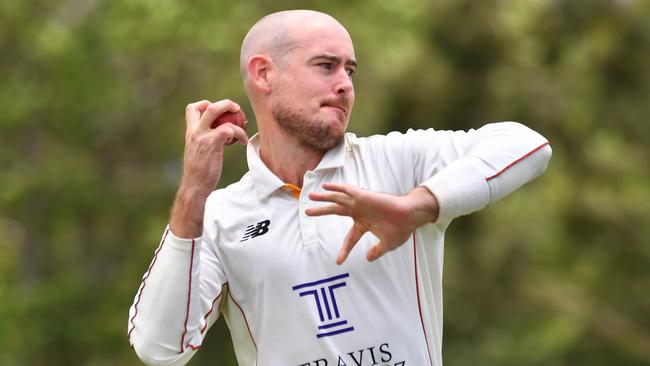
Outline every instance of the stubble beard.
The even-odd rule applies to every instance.
[[[272,115],[280,127],[289,134],[295,137],[301,144],[309,149],[320,152],[326,151],[336,146],[344,140],[344,133],[330,133],[331,128],[330,124],[326,121],[315,118],[311,118],[299,110],[293,109],[286,105],[282,104],[278,104],[272,111]]]

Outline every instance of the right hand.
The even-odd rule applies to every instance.
[[[211,128],[212,122],[225,112],[236,112],[241,109],[238,104],[226,99],[212,103],[206,100],[189,104],[186,108],[186,141],[184,157],[182,185],[187,185],[204,190],[209,194],[218,183],[221,175],[223,163],[223,154],[226,142],[235,138],[240,144],[247,145],[248,137],[243,129],[230,123],[223,124],[215,128]]]
[[[212,122],[224,112],[238,112],[241,106],[229,100],[222,100],[214,103],[205,100],[189,104],[186,108],[186,141],[184,155],[182,180],[173,206],[170,227],[173,233],[179,237],[192,238],[200,236],[202,229],[203,217],[206,199],[218,183],[220,179],[223,166],[223,154],[226,143],[234,138],[240,143],[244,145],[248,144],[248,137],[243,129],[230,123],[221,124],[216,128],[211,128]]]

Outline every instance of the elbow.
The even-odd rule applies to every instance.
[[[514,142],[523,149],[540,146],[544,143],[548,143],[548,139],[529,127],[519,122],[509,121],[502,122],[490,123],[479,129],[479,131],[483,130],[486,138],[494,139],[493,141],[501,143],[505,141]]]
[[[136,354],[143,364],[150,366],[180,366],[185,365],[187,361],[184,356],[184,354],[179,354],[178,351],[171,351],[162,345],[152,341],[142,340],[135,340],[131,339],[131,344]]]
[[[538,163],[541,168],[539,174],[543,173],[547,166],[552,156],[552,149],[547,138],[546,138],[534,130],[519,122],[508,121],[510,122],[502,122],[503,127],[510,130],[512,135],[512,138],[520,144],[523,151],[529,151],[528,155],[535,155]]]
[[[550,143],[551,142],[546,142],[546,144],[540,149],[540,153],[545,161],[548,163],[550,160],[552,156],[552,149]]]
[[[143,364],[150,366],[155,366],[170,365],[170,363],[166,362],[160,360],[160,354],[154,350],[157,348],[151,342],[143,341],[132,341],[132,346],[136,354]]]
[[[540,170],[538,175],[541,175],[546,169],[549,163],[552,156],[552,149],[549,142],[546,142],[541,146],[537,152],[538,158],[540,162]]]

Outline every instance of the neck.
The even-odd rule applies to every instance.
[[[278,128],[279,129],[269,129],[264,131],[260,130],[260,158],[273,173],[285,183],[289,183],[302,188],[304,174],[308,171],[315,169],[326,152],[312,149],[300,143],[297,139]]]

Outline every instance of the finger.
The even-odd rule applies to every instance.
[[[360,229],[357,225],[353,225],[353,226],[347,234],[342,247],[337,258],[336,262],[339,266],[346,260],[349,254],[353,248],[358,242],[363,235],[368,230]]]
[[[234,124],[230,123],[223,124],[229,126],[231,134],[225,144],[229,144],[233,143],[238,142],[243,145],[246,145],[248,142],[248,137],[244,129]],[[221,127],[222,126],[218,126],[217,128]]]
[[[329,183],[324,183],[322,187],[326,190],[339,192],[352,196],[355,192],[356,187],[347,184]]]
[[[236,142],[234,141],[239,141],[244,145],[248,143],[248,137],[245,132],[242,128],[231,123],[224,123],[215,129],[211,129],[217,136],[217,143],[224,144],[228,144]]]
[[[241,109],[239,105],[231,100],[226,99],[211,104],[207,107],[201,116],[198,127],[205,130],[210,129],[213,121],[222,114],[226,112],[237,112]]]
[[[191,103],[186,106],[186,123],[188,127],[196,125],[199,122],[201,115],[205,110],[211,103],[211,102],[207,100],[204,100],[192,103]]]
[[[352,203],[352,199],[347,195],[343,193],[333,192],[312,192],[309,194],[309,198],[314,201],[329,202],[336,203],[343,206],[349,207]]]
[[[239,126],[233,125],[234,127],[234,134],[236,139],[239,143],[243,145],[247,145],[249,140],[248,136],[245,130]],[[244,122],[244,127],[248,126],[247,125],[247,121]]]
[[[367,254],[367,260],[371,262],[377,259],[386,253],[387,251],[386,247],[384,243],[380,241],[374,245],[370,248]]]
[[[339,205],[333,205],[329,205],[309,208],[305,210],[305,214],[309,216],[318,216],[331,215],[346,216],[350,216],[349,212],[346,208]]]

